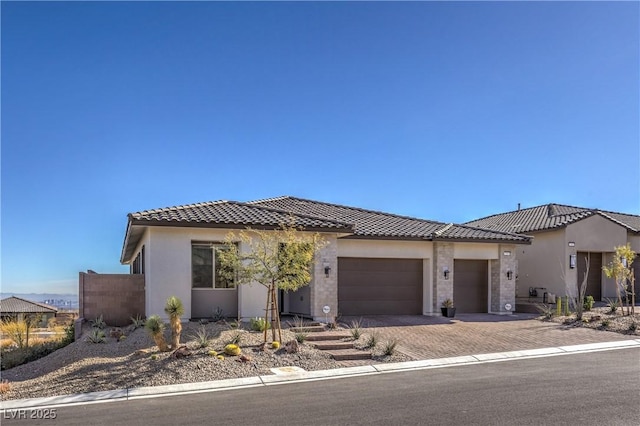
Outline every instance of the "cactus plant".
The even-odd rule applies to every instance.
[[[232,344],[227,344],[224,349],[224,353],[230,356],[236,356],[240,355],[241,351],[241,349],[238,345]]]
[[[174,349],[178,348],[180,344],[180,336],[182,328],[181,323],[181,317],[184,313],[184,307],[180,299],[174,296],[171,296],[167,299],[166,304],[164,309],[166,314],[169,316],[171,329],[171,344]]]
[[[271,347],[272,345],[272,348],[277,350],[278,349],[280,348],[280,342],[276,341],[273,341]]]
[[[152,315],[146,320],[145,327],[151,335],[154,341],[160,350],[164,352],[170,350],[165,340],[164,336],[164,332],[165,326],[160,317],[156,315]]]

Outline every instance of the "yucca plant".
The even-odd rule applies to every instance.
[[[170,349],[165,340],[164,336],[164,332],[165,326],[161,319],[158,315],[152,315],[147,319],[145,323],[145,327],[152,337],[154,341],[160,350],[164,352],[169,351]]]
[[[166,302],[165,308],[165,312],[169,317],[171,329],[171,344],[174,349],[178,349],[180,342],[180,336],[182,328],[181,323],[181,317],[184,313],[184,307],[180,299],[174,296],[170,296]]]

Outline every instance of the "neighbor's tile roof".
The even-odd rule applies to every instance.
[[[599,215],[613,221],[634,232],[640,232],[640,216],[565,205],[555,204],[547,204],[539,206],[498,214],[475,220],[465,223],[468,225],[505,232],[524,233],[561,228],[578,221],[594,215]]]
[[[11,297],[0,300],[0,313],[4,314],[19,313],[57,313],[57,308],[41,303],[31,301],[13,296]]]
[[[475,228],[475,227],[451,224],[397,215],[376,211],[303,199],[287,196],[251,202],[247,204],[264,206],[279,210],[296,214],[303,213],[320,217],[354,224],[354,236],[359,237],[404,238],[435,240],[462,240],[505,241],[525,243],[529,243],[529,238],[519,235]]]

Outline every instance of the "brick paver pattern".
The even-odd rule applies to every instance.
[[[501,316],[486,314],[458,314],[452,319],[440,317],[414,316],[376,316],[362,317],[363,333],[378,332],[382,342],[389,339],[396,339],[398,343],[398,350],[417,360],[542,348],[591,343],[637,339],[639,336],[626,336],[618,333],[566,326],[551,322],[545,322],[535,319],[536,315],[528,314],[516,314],[508,316]],[[348,324],[360,317],[342,317],[341,322]]]

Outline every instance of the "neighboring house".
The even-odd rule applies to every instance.
[[[291,221],[305,232],[319,232],[328,243],[316,256],[312,284],[295,292],[281,293],[281,308],[284,313],[298,314],[324,320],[323,306],[330,307],[330,318],[336,315],[412,314],[439,315],[441,302],[448,298],[453,299],[459,312],[488,312],[508,315],[515,307],[515,269],[516,247],[530,243],[530,237],[499,231],[487,230],[296,198],[288,196],[245,203],[229,201],[219,201],[150,210],[129,214],[121,259],[121,263],[131,265],[131,273],[144,274],[146,315],[161,314],[167,296],[175,295],[183,300],[186,318],[210,317],[219,306],[226,315],[244,318],[264,315],[265,288],[257,284],[236,287],[216,275],[216,251],[229,232],[250,227],[256,229],[274,229]]]
[[[13,296],[11,297],[0,300],[0,316],[2,320],[10,320],[8,319],[21,320],[26,318],[24,317],[38,318],[40,319],[39,326],[46,326],[49,319],[56,317],[58,311],[57,308],[41,303],[31,301]]]
[[[531,246],[520,248],[518,254],[518,274],[516,284],[517,297],[539,301],[547,293],[563,296],[567,294],[566,286],[581,283],[585,275],[587,256],[590,260],[590,265],[587,284],[587,295],[592,295],[596,301],[616,297],[615,282],[604,274],[602,266],[611,262],[615,246],[630,244],[634,251],[640,252],[640,216],[628,214],[556,204],[548,204],[494,215],[465,223],[470,226],[476,226],[503,232],[511,232],[534,236]],[[636,294],[640,293],[640,258],[636,258],[634,265],[636,280]]]

